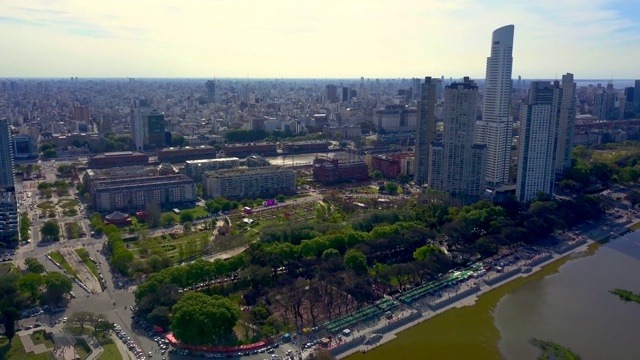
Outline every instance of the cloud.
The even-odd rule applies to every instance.
[[[19,6],[0,5],[0,31],[13,36],[0,38],[0,47],[13,49],[18,53],[47,54],[47,66],[28,63],[13,55],[3,60],[13,62],[0,70],[2,76],[28,76],[34,74],[93,76],[174,76],[337,77],[421,77],[426,75],[483,78],[492,30],[507,24],[515,24],[514,59],[514,76],[542,78],[569,71],[579,77],[634,77],[635,61],[640,55],[640,18],[637,0],[574,0],[570,1],[542,0],[519,2],[508,0],[349,0],[271,0],[183,0],[179,2],[159,0],[59,1],[22,0]],[[78,66],[78,62],[93,62],[91,67]]]

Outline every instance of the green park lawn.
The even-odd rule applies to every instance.
[[[49,255],[55,261],[64,269],[71,275],[74,277],[78,277],[77,273],[63,255],[58,251],[53,251],[49,253]]]
[[[54,203],[51,201],[46,201],[39,203],[36,207],[43,210],[53,210],[55,207]]]
[[[112,343],[102,345],[103,349],[103,352],[98,356],[97,360],[122,360],[122,357],[118,349],[116,344],[112,342]]]
[[[34,344],[36,345],[40,344],[44,344],[46,348],[54,348],[55,346],[52,340],[50,335],[46,335],[44,330],[38,330],[30,335],[31,338]]]
[[[90,260],[90,256],[86,249],[82,248],[79,248],[74,250],[78,255],[86,266],[96,278],[97,280],[99,276],[99,272],[95,263]]]
[[[212,234],[212,230],[206,230],[208,231],[195,232],[187,234],[181,234],[175,239],[173,239],[169,236],[159,236],[147,239],[133,241],[129,243],[131,247],[130,250],[135,256],[140,257],[140,248],[148,247],[151,250],[158,247],[165,251],[166,255],[172,258],[174,261],[178,259],[180,245],[186,246],[186,243],[191,240],[195,240],[197,241],[204,236],[210,238]]]
[[[52,352],[48,351],[44,353],[36,355],[32,352],[30,353],[26,353],[20,337],[16,335],[10,345],[7,338],[3,337],[0,338],[0,359],[6,359],[35,360],[48,360],[52,358]]]
[[[193,217],[195,221],[198,217],[206,216],[209,216],[210,214],[206,209],[206,208],[200,206],[196,206],[196,207],[188,209],[180,209],[181,214],[184,213],[190,213],[194,216]],[[166,214],[172,215],[177,223],[180,222],[180,215],[175,214],[173,211],[168,211],[161,214],[161,218]]]
[[[78,205],[79,203],[80,202],[76,199],[62,199],[57,202],[57,205],[63,209],[69,209],[74,207]]]

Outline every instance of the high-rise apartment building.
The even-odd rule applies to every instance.
[[[512,66],[513,60],[512,56],[514,33],[514,25],[507,25],[494,31],[492,35],[491,54],[487,59],[482,120],[477,123],[476,135],[478,143],[487,145],[487,159],[485,179],[490,186],[497,186],[508,183],[510,166],[512,135],[512,123],[510,117],[510,101],[512,85]]]
[[[486,145],[475,144],[475,135],[478,93],[478,86],[466,76],[462,82],[453,83],[444,89],[444,126],[443,139],[441,143],[433,143],[430,147],[430,158],[429,187],[437,190],[447,192],[457,197],[476,200],[484,193],[485,178]]]
[[[337,87],[336,85],[331,85],[331,84],[326,86],[326,101],[332,103],[337,103],[339,100],[338,96]]]
[[[430,77],[425,77],[425,81],[421,84],[421,88],[420,92],[421,96],[418,105],[418,118],[416,126],[415,165],[414,180],[417,185],[422,185],[426,184],[429,178],[429,147],[435,139],[436,129],[435,109],[436,101],[436,85],[434,80]]]
[[[573,143],[575,128],[576,104],[576,84],[572,73],[563,74],[561,83],[562,89],[562,96],[558,124],[555,169],[555,173],[563,173],[571,167]]]
[[[552,194],[555,175],[555,167],[559,121],[563,106],[563,91],[557,81],[553,84],[535,81],[531,85],[528,96],[522,109],[519,144],[518,163],[516,186],[516,198],[521,201],[529,201],[535,197],[538,192]]]
[[[13,158],[12,141],[8,119],[0,119],[0,188],[7,189],[13,191],[14,187]]]

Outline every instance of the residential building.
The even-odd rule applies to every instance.
[[[521,119],[516,187],[516,196],[519,201],[529,201],[535,197],[538,192],[552,194],[555,175],[555,167],[559,120],[563,105],[563,90],[557,81],[553,84],[535,81],[531,85],[528,96],[523,107]]]
[[[209,80],[205,82],[205,87],[207,91],[207,96],[210,103],[215,103],[216,101],[216,85],[215,80]]]
[[[18,213],[16,196],[14,191],[3,188],[0,188],[0,242],[7,244],[17,243],[19,235],[18,228]]]
[[[477,123],[476,134],[476,142],[487,146],[487,159],[485,179],[490,186],[495,187],[509,182],[509,176],[511,160],[512,128],[512,122],[510,116],[510,109],[512,82],[512,66],[513,60],[512,56],[514,35],[514,25],[507,25],[494,31],[492,37],[491,54],[487,59],[482,120]]]
[[[328,126],[323,128],[323,133],[331,134],[332,139],[337,140],[353,140],[358,139],[362,136],[361,129],[361,125],[343,125],[337,126],[332,127]]]
[[[326,101],[331,103],[335,103],[339,102],[340,98],[339,100],[337,89],[337,86],[331,84],[326,86]]]
[[[444,128],[442,141],[433,143],[430,148],[431,168],[429,172],[429,187],[435,190],[446,192],[456,197],[470,201],[477,200],[484,192],[485,176],[486,146],[482,144],[476,144],[475,132],[478,97],[478,86],[467,77],[461,82],[453,83],[444,89]]]
[[[273,166],[266,167],[241,168],[227,169],[204,173],[202,182],[205,195],[211,198],[219,197],[240,199],[241,198],[251,198],[265,196],[274,196],[280,194],[290,194],[295,193],[296,180],[294,170]]]
[[[97,180],[92,182],[89,190],[95,211],[104,213],[119,210],[130,212],[143,209],[147,203],[156,203],[163,207],[168,208],[174,206],[193,206],[197,200],[195,182],[184,174],[175,175],[136,177],[128,178]]]
[[[185,162],[185,166],[182,170],[184,174],[188,176],[197,182],[201,181],[204,174],[211,171],[223,169],[239,167],[240,165],[240,159],[235,157],[228,158],[217,158],[213,159],[191,160]]]
[[[420,92],[421,96],[418,105],[418,115],[416,127],[415,152],[415,165],[414,180],[417,185],[422,185],[427,183],[429,176],[429,168],[430,160],[429,147],[435,139],[436,131],[435,106],[436,106],[436,85],[435,80],[430,77],[425,77],[425,81],[421,84],[421,88]]]
[[[90,122],[91,118],[91,114],[90,107],[88,106],[75,105],[73,109],[73,119],[77,121],[81,121],[86,123]]]
[[[416,124],[417,110],[414,108],[410,108],[405,105],[388,105],[383,109],[375,110],[373,117],[373,122],[378,132],[388,133],[401,132],[412,132],[416,131]]]
[[[633,104],[633,108],[636,114],[636,115],[640,115],[640,80],[635,80]]]
[[[563,173],[571,167],[572,159],[572,152],[574,144],[575,123],[576,111],[576,84],[572,73],[568,73],[562,76],[561,86],[562,88],[562,97],[560,105],[560,110],[558,122],[557,141],[555,167],[555,172],[559,174]]]
[[[137,166],[117,167],[113,167],[102,169],[88,169],[83,173],[82,182],[85,190],[89,191],[92,182],[97,181],[116,179],[134,178],[152,176],[153,172],[151,168],[139,165]]]

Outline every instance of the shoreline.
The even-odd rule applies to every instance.
[[[476,305],[480,297],[500,288],[516,280],[529,278],[537,274],[548,266],[558,262],[565,261],[557,266],[561,266],[567,261],[577,258],[586,253],[592,254],[595,246],[605,243],[611,238],[615,238],[632,231],[630,227],[640,222],[637,220],[621,227],[614,235],[601,233],[589,235],[585,234],[585,243],[560,253],[552,250],[550,258],[523,271],[519,271],[497,282],[490,285],[483,278],[478,281],[477,290],[452,303],[442,307],[434,311],[429,308],[422,310],[415,309],[416,319],[380,335],[374,344],[368,345],[366,339],[377,333],[373,330],[366,330],[360,331],[361,335],[353,340],[360,339],[359,344],[344,351],[334,352],[334,356],[340,360],[354,354],[361,353],[365,354],[397,338],[400,333],[434,318],[452,309],[467,307]],[[497,352],[501,355],[498,345],[500,335],[498,329],[498,341],[495,345]],[[599,230],[595,228],[588,231],[589,233]]]

